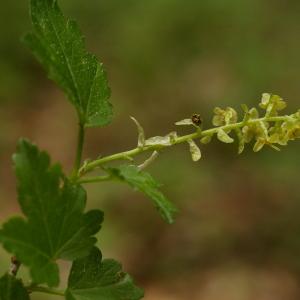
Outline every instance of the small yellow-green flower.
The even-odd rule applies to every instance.
[[[236,123],[238,118],[237,112],[233,109],[234,108],[228,107],[225,109],[224,110],[218,107],[217,106],[214,110],[215,115],[214,116],[212,122],[214,126],[220,126]]]
[[[267,93],[263,93],[262,96],[261,102],[259,105],[261,108],[266,110],[268,115],[270,116],[274,116],[277,115],[277,112],[282,110],[286,108],[286,103],[280,96]]]

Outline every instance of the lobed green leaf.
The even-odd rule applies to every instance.
[[[64,17],[58,5],[57,0],[31,0],[31,16],[33,27],[33,31],[25,37],[24,41],[30,48],[41,64],[45,67],[48,72],[49,78],[56,82],[62,89],[67,94],[68,98],[75,107],[77,111],[81,124],[90,127],[103,126],[109,124],[112,118],[112,106],[109,101],[110,93],[105,72],[102,65],[98,61],[96,57],[85,50],[84,39],[76,23]]]
[[[127,274],[122,271],[122,266],[117,262],[110,259],[102,260],[102,255],[99,249],[94,247],[88,256],[84,258],[76,260],[73,264],[72,267],[68,282],[68,288],[66,292],[66,300],[134,300],[138,300],[142,298],[144,294],[141,289],[134,285],[132,278]]]
[[[64,176],[59,165],[50,165],[50,158],[46,152],[41,152],[36,146],[25,140],[20,140],[17,151],[13,158],[17,177],[18,199],[23,212],[27,218],[17,217],[12,218],[5,223],[0,231],[0,241],[6,250],[16,255],[19,261],[30,268],[31,276],[35,283],[45,283],[51,286],[57,286],[59,282],[59,272],[56,259],[72,260],[87,255],[97,240],[93,235],[99,231],[103,218],[102,212],[94,210],[84,213],[86,202],[86,193],[82,187],[69,181]]]
[[[23,285],[21,281],[12,276],[8,274],[5,274],[4,276],[0,278],[0,300],[29,300],[28,292],[26,290]]]

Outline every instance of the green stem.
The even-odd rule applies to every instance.
[[[78,133],[77,146],[76,155],[75,159],[74,164],[72,175],[72,179],[76,180],[77,178],[79,169],[81,164],[83,149],[85,132],[84,127],[84,125],[80,123],[79,126]]]
[[[48,294],[61,296],[65,296],[65,291],[61,290],[53,289],[45,287],[35,286],[29,286],[27,289],[29,293],[36,292],[44,293]]]
[[[99,182],[108,181],[112,179],[112,176],[110,175],[104,175],[102,176],[86,177],[78,180],[78,183],[84,184],[82,183],[88,183]]]
[[[173,145],[187,142],[189,139],[193,139],[202,138],[202,137],[212,135],[216,133],[221,129],[225,130],[232,130],[243,127],[247,124],[252,124],[257,123],[262,121],[265,122],[275,122],[284,121],[288,120],[291,116],[276,116],[274,117],[264,117],[256,119],[248,120],[245,125],[244,121],[213,128],[202,131],[199,131],[179,137],[175,138],[173,141]],[[92,171],[106,163],[111,162],[117,160],[124,160],[132,157],[144,152],[159,150],[170,146],[154,145],[151,146],[141,147],[134,148],[134,149],[118,153],[101,158],[90,162],[85,165],[80,171],[80,176]],[[91,177],[88,182],[94,182]]]

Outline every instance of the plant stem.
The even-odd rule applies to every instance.
[[[81,122],[79,125],[77,142],[77,146],[76,155],[74,163],[73,171],[71,176],[73,180],[76,180],[77,178],[78,171],[80,167],[81,163],[83,150],[84,140],[85,133],[84,126]]]
[[[27,289],[29,293],[36,292],[44,293],[49,294],[61,296],[65,296],[65,291],[61,290],[54,289],[46,287],[34,286],[28,286]]]
[[[285,115],[287,116],[263,117],[261,118],[248,120],[246,123],[244,121],[230,124],[218,127],[211,128],[203,131],[199,131],[179,137],[175,138],[172,143],[173,145],[187,142],[189,139],[193,139],[202,138],[202,137],[212,135],[216,133],[221,129],[226,131],[235,129],[240,128],[248,124],[252,124],[260,122],[276,122],[289,120],[288,119],[293,116]],[[97,159],[86,164],[80,171],[80,176],[92,171],[106,163],[111,162],[117,160],[127,160],[141,153],[160,149],[169,147],[171,146],[155,145],[150,145],[152,146],[139,147],[126,151],[118,153]],[[81,182],[87,182],[104,181],[102,180],[97,180],[95,177],[87,179],[82,179]]]
[[[102,176],[86,177],[78,180],[78,183],[88,183],[99,182],[108,181],[113,177],[110,175],[104,175]]]

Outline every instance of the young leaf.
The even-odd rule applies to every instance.
[[[29,298],[28,294],[21,281],[10,275],[7,274],[0,278],[0,300],[29,300]]]
[[[37,283],[46,283],[50,286],[56,286],[59,282],[59,276],[58,267],[55,261],[60,259],[72,260],[87,255],[97,240],[93,235],[99,231],[103,216],[101,211],[90,211],[84,214],[86,202],[86,194],[82,187],[71,183],[63,176],[60,166],[56,164],[51,166],[48,153],[39,151],[37,147],[24,140],[20,140],[17,151],[13,158],[17,179],[19,202],[23,212],[27,218],[15,217],[8,220],[0,231],[0,241],[7,250],[15,255],[25,265],[29,267],[33,281]]]
[[[159,152],[155,150],[148,159],[147,159],[140,165],[138,167],[139,170],[143,170],[148,167],[151,163],[153,163],[158,156],[159,154]]]
[[[240,154],[244,151],[245,145],[245,139],[242,132],[240,128],[236,128],[235,131],[238,138],[238,154]]]
[[[134,117],[130,117],[132,121],[136,124],[138,131],[138,147],[142,147],[141,148],[145,146],[145,135],[144,130],[142,126],[140,124]]]
[[[177,137],[177,132],[174,131],[164,136],[156,136],[149,138],[145,141],[145,146],[161,146],[163,147],[170,146],[173,144]]]
[[[185,126],[194,125],[194,124],[191,118],[187,118],[189,119],[184,119],[175,123],[175,125],[180,126]]]
[[[228,143],[233,143],[234,141],[223,129],[219,129],[217,133],[217,137],[221,142]]]
[[[202,137],[200,141],[202,144],[206,144],[210,143],[212,139],[212,135],[207,135],[203,137]]]
[[[248,106],[245,104],[241,104],[241,107],[244,113],[247,114],[248,114],[249,110]]]
[[[190,151],[192,158],[193,161],[197,161],[201,159],[201,153],[200,149],[195,142],[191,139],[189,139],[188,142],[190,149]]]
[[[254,145],[253,150],[254,152],[258,152],[263,148],[265,144],[265,140],[261,138],[258,138],[255,144]]]
[[[31,0],[31,15],[33,27],[33,32],[27,35],[24,40],[29,47],[40,62],[47,69],[49,78],[56,82],[67,95],[71,102],[76,108],[81,124],[90,127],[103,126],[109,124],[112,118],[112,107],[109,101],[110,93],[105,72],[102,65],[97,61],[96,57],[86,51],[84,43],[84,39],[76,23],[64,17],[58,5],[57,0]]]
[[[159,189],[160,186],[153,178],[149,173],[139,170],[138,166],[130,165],[123,165],[117,168],[109,168],[108,171],[114,176],[120,180],[128,184],[135,189],[136,189],[148,196],[154,203],[155,207],[157,208],[164,220],[165,220],[169,223],[174,223],[174,215],[177,211],[173,204],[165,197]]]
[[[122,268],[120,264],[113,260],[102,260],[102,256],[100,250],[94,247],[88,256],[84,258],[76,260],[73,264],[72,267],[68,282],[68,288],[66,294],[66,300],[126,300],[138,300],[142,298],[144,294],[141,289],[134,285],[132,278],[127,274],[122,272]]]
[[[170,137],[170,136],[166,135],[168,136],[158,136],[152,137],[146,140],[145,143],[146,146],[171,146],[172,144]]]

